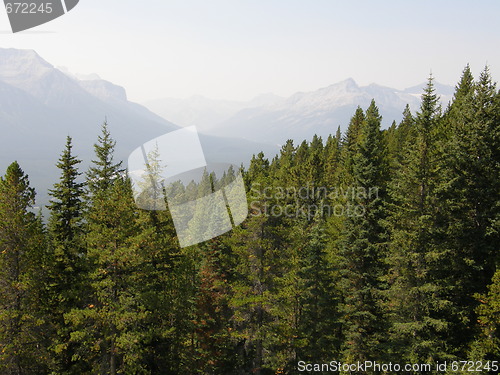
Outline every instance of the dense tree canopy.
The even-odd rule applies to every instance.
[[[180,249],[170,211],[141,210],[135,203],[132,186],[119,161],[114,160],[115,143],[105,123],[95,146],[95,159],[87,173],[82,173],[69,136],[57,165],[62,176],[50,191],[51,199],[45,219],[34,211],[35,192],[17,161],[11,164],[0,181],[0,373],[5,375],[56,374],[297,374],[300,363],[358,362],[372,360],[384,363],[427,363],[434,366],[445,361],[482,361],[484,372],[497,373],[493,365],[500,355],[500,95],[486,67],[476,81],[467,65],[458,84],[452,102],[442,110],[430,76],[418,109],[404,108],[403,120],[384,130],[376,102],[355,111],[344,135],[336,128],[327,139],[315,136],[298,144],[289,139],[271,160],[261,152],[253,157],[244,173],[249,207],[249,218],[231,232],[197,245]],[[221,176],[206,173],[200,184],[176,185],[183,197],[199,198],[235,177],[233,168]],[[210,220],[195,214],[196,225],[210,227]],[[160,195],[154,195],[155,207],[164,206]],[[155,180],[154,192],[162,192],[161,180]]]

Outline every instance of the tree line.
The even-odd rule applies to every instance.
[[[438,363],[464,360],[481,362],[488,367],[500,357],[500,95],[486,67],[476,81],[467,65],[448,106],[441,109],[431,76],[423,93],[420,107],[414,116],[407,105],[403,120],[382,131],[377,103],[356,110],[344,135],[339,129],[325,140],[317,136],[296,146],[290,139],[282,147],[280,153],[271,159],[259,152],[242,172],[247,188],[249,215],[245,222],[230,232],[198,245],[180,249],[170,211],[147,211],[136,208],[131,183],[121,162],[114,160],[115,143],[105,124],[95,146],[95,159],[87,172],[81,173],[70,136],[57,164],[61,177],[51,190],[46,220],[34,210],[35,192],[17,161],[11,164],[0,181],[0,374],[297,374],[299,363],[378,361],[382,363]],[[206,175],[206,181],[186,188],[193,196],[215,177]],[[482,372],[498,373],[491,366]]]

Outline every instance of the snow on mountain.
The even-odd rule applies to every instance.
[[[300,143],[303,139],[309,139],[315,134],[325,137],[335,132],[338,126],[345,131],[351,117],[359,105],[365,110],[374,98],[383,118],[383,126],[387,127],[394,121],[400,121],[405,107],[408,103],[413,112],[417,111],[420,105],[421,85],[404,91],[373,84],[366,86],[360,86],[350,77],[343,81],[312,92],[300,92],[269,106],[243,109],[211,129],[214,135],[236,136],[255,141],[264,139],[281,144],[288,139],[292,139]],[[442,91],[441,101],[445,104],[451,99],[449,94],[454,88],[436,83],[439,95]]]
[[[277,150],[277,146],[290,138],[299,142],[316,134],[325,137],[335,132],[339,124],[344,131],[358,104],[365,109],[374,97],[387,127],[393,120],[400,121],[405,104],[409,103],[413,111],[418,110],[422,84],[402,91],[377,85],[360,86],[351,78],[312,92],[297,93],[285,99],[271,94],[262,95],[249,102],[213,100],[198,96],[183,100],[164,99],[147,103],[164,118],[141,105],[128,101],[125,89],[95,75],[79,76],[56,68],[38,55],[34,50],[0,49],[0,130],[2,134],[0,152],[0,171],[17,159],[40,191],[45,191],[58,179],[58,171],[54,166],[64,145],[66,136],[71,135],[74,140],[74,153],[84,161],[82,169],[86,168],[93,157],[93,147],[103,122],[107,118],[112,136],[117,141],[116,160],[125,160],[130,152],[143,143],[178,128],[170,119],[183,125],[196,125],[207,134],[201,134],[201,141],[209,160],[239,164],[249,160],[252,154],[263,150],[271,157]],[[451,99],[454,88],[436,83],[437,90],[445,104]]]
[[[408,103],[412,111],[416,112],[420,105],[420,98],[426,83],[403,90],[400,90],[375,84],[360,87],[351,77],[338,83],[310,92],[298,92],[287,98],[282,98],[272,94],[262,95],[249,102],[237,102],[213,100],[198,96],[187,99],[163,99],[147,102],[146,106],[163,117],[183,126],[195,125],[207,133],[219,136],[239,137],[258,142],[264,141],[281,144],[290,137],[300,143],[303,139],[309,139],[315,134],[325,137],[335,132],[338,126],[345,130],[351,117],[358,106],[366,109],[374,98],[383,118],[383,126],[387,127],[394,121],[400,121],[405,107]],[[436,91],[441,97],[441,102],[445,107],[452,97],[455,88],[435,82]]]
[[[0,48],[0,78],[1,80],[14,86],[19,85],[28,85],[33,78],[37,79],[51,72],[54,68],[53,66],[44,60],[33,50],[19,50],[10,48],[8,49]],[[29,86],[24,87],[29,89]]]
[[[363,93],[352,78],[350,78],[333,85],[329,86],[310,93],[299,92],[293,95],[284,101],[278,104],[273,107],[274,110],[283,110],[306,111],[308,112],[320,110],[329,110],[334,107],[340,107],[351,103],[355,101],[359,101],[364,99]]]
[[[454,95],[455,89],[453,86],[442,84],[434,80],[433,84],[436,91],[440,95],[446,97],[446,98],[451,97]],[[403,90],[404,93],[413,94],[418,93],[422,93],[425,88],[428,82],[424,82],[420,84]]]

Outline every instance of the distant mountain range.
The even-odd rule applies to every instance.
[[[399,119],[407,102],[415,111],[418,107],[424,84],[401,91],[373,84],[360,88],[352,78],[313,92],[295,94],[286,99],[272,94],[262,95],[249,102],[211,100],[198,96],[183,100],[175,99],[162,99],[145,103],[149,108],[129,101],[124,88],[95,76],[75,76],[63,68],[57,69],[32,50],[0,49],[0,175],[14,159],[19,162],[40,194],[42,203],[48,200],[46,192],[59,177],[59,172],[55,166],[68,134],[74,138],[74,152],[83,161],[82,170],[86,170],[93,156],[93,147],[103,122],[106,118],[112,135],[117,142],[116,160],[125,160],[134,149],[145,142],[183,126],[196,125],[201,132],[201,142],[208,160],[216,162],[247,163],[253,154],[263,150],[271,158],[288,138],[299,142],[316,134],[326,137],[340,126],[344,131],[357,106],[367,107],[372,98],[376,100],[386,125]],[[452,98],[454,88],[436,83],[436,90],[445,104]]]
[[[395,120],[400,122],[406,103],[414,112],[419,108],[421,95],[426,83],[403,90],[399,90],[378,85],[359,86],[353,79],[349,79],[312,92],[299,92],[285,99],[271,94],[259,97],[247,103],[212,100],[198,96],[186,99],[162,99],[143,103],[149,108],[163,117],[184,126],[196,125],[208,134],[239,137],[258,142],[264,141],[281,144],[289,138],[299,142],[305,139],[310,139],[315,133],[324,137],[335,132],[338,126],[344,131],[357,107],[367,108],[373,98],[376,102],[383,117],[383,125],[387,127]],[[452,98],[455,88],[435,82],[435,87],[444,107]]]
[[[32,50],[0,49],[0,174],[3,174],[6,168],[15,159],[29,175],[33,185],[38,189],[43,203],[47,201],[46,192],[59,177],[59,172],[55,165],[64,146],[67,134],[74,138],[74,153],[84,161],[81,169],[85,170],[94,156],[93,148],[102,124],[106,118],[112,135],[117,142],[116,160],[126,160],[131,152],[143,143],[180,127],[160,117],[141,105],[128,101],[125,89],[95,76],[88,80],[83,80],[57,69]],[[201,140],[207,159],[219,162],[231,162],[239,164],[247,160],[262,148],[271,153],[275,151],[275,147],[243,140],[201,135]]]
[[[170,98],[151,100],[142,104],[159,115],[181,126],[194,126],[203,131],[209,131],[241,110],[248,108],[255,108],[277,103],[284,98],[271,94],[263,94],[248,102],[224,100],[216,100],[207,98],[200,95],[196,95],[186,99]]]

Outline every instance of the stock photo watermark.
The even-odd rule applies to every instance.
[[[317,216],[326,217],[330,216],[345,217],[362,217],[366,215],[367,205],[359,202],[366,202],[373,201],[379,198],[379,187],[373,187],[349,186],[345,187],[337,186],[327,187],[329,186],[312,186],[308,185],[300,187],[268,186],[263,187],[260,183],[252,184],[250,191],[250,216],[264,216],[292,218],[303,218],[310,220]]]
[[[255,182],[250,189],[248,200],[243,178],[240,169],[230,164],[207,162],[200,141],[196,128],[192,126],[169,133],[145,143],[130,154],[128,161],[128,174],[132,182],[135,201],[138,207],[145,210],[160,211],[169,210],[173,220],[180,246],[185,247],[197,244],[222,235],[241,223],[249,216],[264,216],[312,219],[319,216],[363,217],[366,213],[368,204],[379,198],[379,188],[354,186],[342,187],[319,187],[315,186],[289,187],[263,186]]]
[[[160,211],[169,210],[173,220],[180,246],[185,247],[200,243],[224,234],[243,222],[248,217],[248,206],[244,182],[239,168],[229,164],[207,162],[204,154],[196,128],[192,126],[177,130],[147,142],[132,152],[128,160],[128,173],[132,183],[135,201],[138,207],[145,210]]]
[[[39,0],[19,1],[4,0],[5,7],[13,33],[15,33],[33,28],[51,21],[65,14],[74,8],[79,2],[79,0],[59,0],[43,1]]]

